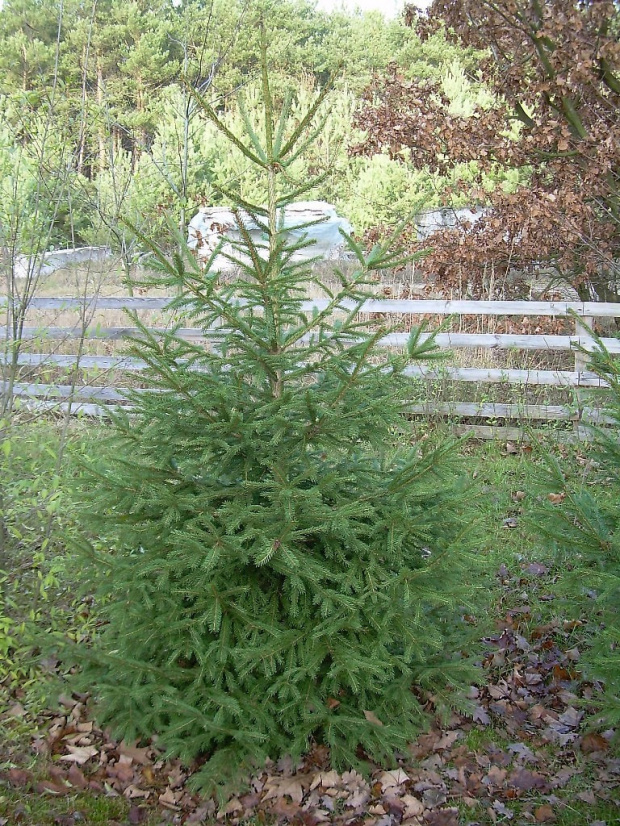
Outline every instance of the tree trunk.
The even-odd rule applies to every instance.
[[[97,83],[96,92],[100,118],[98,128],[98,147],[99,173],[105,171],[107,164],[106,141],[106,135],[104,115],[105,89],[102,66],[99,57],[97,57]]]

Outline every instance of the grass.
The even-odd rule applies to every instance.
[[[476,826],[494,826],[499,823],[526,824],[546,821],[543,819],[537,820],[536,814],[540,812],[539,817],[543,817],[541,808],[549,805],[545,797],[533,796],[525,805],[520,803],[499,809],[477,807],[472,809],[463,804],[458,807],[462,824],[471,823],[473,818]],[[563,803],[561,807],[555,806],[553,810],[553,816],[549,821],[555,826],[586,826],[598,822],[607,826],[615,826],[619,823],[617,807],[613,804],[597,804],[594,808],[588,803],[576,801],[572,803]]]
[[[29,793],[19,790],[3,789],[0,793],[0,818],[9,816],[11,826],[19,824],[26,826],[97,826],[109,826],[114,823],[132,823],[128,818],[132,803],[121,797],[109,797],[84,793],[59,797],[35,793]],[[162,816],[158,813],[151,813],[139,821],[144,826],[152,826],[162,823]]]

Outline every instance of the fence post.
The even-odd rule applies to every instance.
[[[580,389],[582,373],[586,372],[590,363],[590,356],[578,349],[575,353],[575,363],[574,368],[577,375],[577,383],[576,398],[578,406],[578,417],[573,426],[577,438],[581,440],[585,437],[585,433],[582,423],[584,394]],[[587,340],[592,340],[588,331],[594,331],[594,317],[590,316],[584,316],[575,319],[575,334],[578,336]]]
[[[583,316],[575,320],[575,334],[588,340],[592,340],[589,331],[593,332],[594,326],[594,317],[590,316]],[[588,354],[582,352],[578,350],[575,353],[575,372],[579,374],[586,371],[590,362],[590,358]],[[577,380],[580,381],[580,375]]]

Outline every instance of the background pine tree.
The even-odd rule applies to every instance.
[[[327,288],[309,262],[295,262],[293,253],[308,243],[281,230],[281,209],[317,185],[317,181],[294,182],[286,170],[321,130],[322,92],[302,119],[292,122],[287,97],[277,118],[263,60],[264,142],[248,122],[244,137],[229,134],[207,102],[199,101],[205,112],[265,175],[267,206],[237,201],[237,222],[244,241],[237,250],[250,258],[232,283],[210,268],[201,269],[189,254],[171,263],[153,246],[160,263],[159,285],[177,289],[176,306],[185,321],[204,328],[206,344],[185,341],[174,334],[152,335],[143,327],[130,352],[148,362],[149,391],[134,391],[131,415],[116,414],[108,446],[83,478],[86,577],[102,619],[93,647],[82,652],[81,685],[95,686],[99,717],[129,739],[158,735],[158,744],[187,761],[202,758],[199,780],[205,789],[262,760],[286,753],[298,758],[314,741],[329,744],[334,766],[359,766],[365,758],[391,763],[395,749],[405,747],[425,723],[425,690],[456,705],[472,671],[461,613],[476,576],[465,550],[466,490],[454,465],[453,442],[414,441],[404,416],[410,384],[403,371],[413,358],[432,357],[433,344],[412,333],[406,354],[386,357],[376,344],[387,331],[358,320],[358,308],[372,292],[373,272],[397,263],[397,256],[378,246],[367,258],[349,238],[357,263],[352,276],[335,267],[336,289]],[[249,216],[263,225],[265,245],[254,245],[245,228]],[[311,292],[327,299],[324,309],[308,311],[301,305]]]

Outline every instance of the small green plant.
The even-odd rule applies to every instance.
[[[0,576],[0,679],[4,679],[9,673],[10,662],[9,655],[16,646],[16,634],[15,621],[8,615],[12,606],[5,593],[5,589],[7,578],[4,574]]]
[[[157,736],[159,745],[188,763],[199,758],[202,768],[194,775],[203,788],[211,788],[265,760],[288,752],[296,760],[314,741],[329,745],[334,767],[365,766],[371,759],[389,764],[425,724],[429,691],[439,706],[461,704],[459,689],[475,672],[462,612],[471,592],[473,559],[466,554],[466,489],[456,466],[453,441],[413,443],[404,415],[411,385],[403,372],[411,360],[434,357],[434,344],[413,331],[405,355],[383,356],[377,344],[386,331],[357,320],[361,305],[373,292],[373,272],[395,265],[399,255],[380,245],[367,256],[348,238],[358,266],[349,277],[335,267],[336,289],[329,289],[296,253],[310,244],[299,226],[296,239],[283,229],[282,210],[322,180],[295,181],[289,173],[292,162],[320,132],[323,91],[304,115],[291,118],[288,95],[277,117],[263,60],[263,140],[247,122],[245,140],[229,132],[206,101],[196,98],[208,116],[264,175],[267,205],[249,203],[230,192],[242,241],[230,257],[241,265],[241,277],[228,281],[211,269],[213,259],[203,271],[188,253],[171,262],[149,241],[162,269],[156,284],[177,291],[176,310],[204,331],[205,344],[191,343],[171,333],[156,336],[142,326],[129,351],[149,363],[149,392],[134,391],[132,414],[117,413],[106,455],[85,473],[82,489],[86,586],[97,594],[100,625],[92,648],[75,650],[83,668],[78,683],[96,689],[97,715],[128,739]],[[250,220],[261,225],[266,241],[257,246],[246,229]],[[312,309],[304,303],[309,292],[323,297]]]

